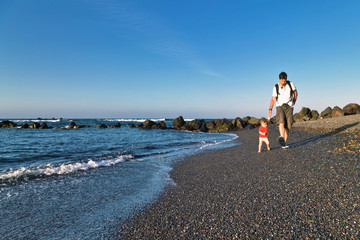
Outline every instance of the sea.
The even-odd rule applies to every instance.
[[[177,184],[169,177],[174,164],[192,155],[206,151],[229,147],[241,144],[234,133],[209,133],[182,131],[171,129],[154,129],[148,130],[128,127],[143,122],[147,119],[112,119],[9,119],[18,125],[30,124],[36,122],[45,123],[53,129],[24,129],[20,128],[0,129],[0,239],[114,239],[116,231],[122,223],[156,199],[168,186]],[[96,128],[99,124],[113,125],[120,122],[122,128]],[[90,127],[78,129],[68,129],[71,122]],[[171,128],[173,119],[160,119],[150,119],[156,122],[164,121]]]

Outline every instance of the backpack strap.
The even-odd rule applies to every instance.
[[[293,97],[294,92],[292,88],[291,83],[290,81],[287,81],[287,85],[289,85],[290,89],[290,97]],[[275,86],[277,95],[276,100],[278,99],[279,91],[279,86],[277,83]]]
[[[294,93],[294,92],[290,83],[292,82],[288,81],[287,80],[287,84],[289,85],[291,91],[290,92],[290,97],[293,97]]]

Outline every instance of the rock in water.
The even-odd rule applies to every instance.
[[[180,116],[173,121],[173,125],[175,129],[180,129],[186,124],[182,116]]]

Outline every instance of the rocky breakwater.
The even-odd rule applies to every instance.
[[[164,121],[157,123],[148,119],[143,123],[137,124],[130,124],[129,127],[132,128],[149,129],[170,129],[166,124]]]
[[[26,123],[23,125],[18,125],[15,123],[11,121],[5,120],[7,121],[4,121],[0,122],[0,128],[16,128],[33,129],[49,129],[53,127],[49,127],[46,123],[40,123],[42,124],[35,122],[37,123],[29,123],[31,124]]]
[[[294,116],[294,121],[296,122],[300,122],[311,121],[319,119],[324,119],[343,116],[349,115],[360,114],[360,105],[355,103],[351,103],[344,106],[346,107],[341,108],[337,106],[333,107],[335,108],[328,107],[319,114],[318,111],[305,107],[302,108],[300,112],[296,113]]]
[[[242,119],[238,117],[230,121],[225,118],[223,119],[218,119],[207,122],[203,119],[198,121],[198,119],[187,122],[186,123],[181,115],[173,121],[174,129],[179,130],[195,131],[208,132],[220,132],[235,131],[245,129],[250,129],[254,128],[260,124],[260,119],[253,117],[247,117]]]
[[[31,129],[52,129],[55,127],[49,126],[44,122],[42,123],[41,124],[37,122],[33,123],[26,123],[23,125],[18,125],[11,121],[8,120],[0,122],[0,128],[12,128]],[[91,126],[82,125],[78,125],[74,122],[72,122],[67,126],[66,126],[58,128],[59,129],[75,129],[88,128]],[[95,127],[98,128],[120,128],[121,126],[121,124],[119,123],[115,123],[117,124],[110,126],[105,125],[107,124],[101,124]]]

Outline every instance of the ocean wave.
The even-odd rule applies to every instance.
[[[134,156],[130,155],[122,155],[110,160],[95,161],[90,159],[88,162],[66,163],[62,164],[58,166],[54,166],[50,164],[42,165],[38,167],[32,167],[34,166],[26,167],[22,167],[15,170],[11,169],[0,172],[0,184],[16,182],[20,180],[26,180],[43,177],[55,175],[60,175],[72,173],[79,171],[85,171],[91,169],[102,167],[107,167],[112,166],[121,162],[134,158]]]
[[[22,119],[18,120],[10,120],[13,122],[59,122],[62,120],[60,119]]]
[[[222,141],[216,141],[216,140],[212,142],[208,143],[204,142],[201,143],[204,145],[199,148],[200,150],[205,148],[220,144],[227,143],[225,142],[230,142],[238,138],[239,138],[239,136],[235,134],[231,133],[222,133],[222,134],[234,137],[230,139],[220,140]]]

